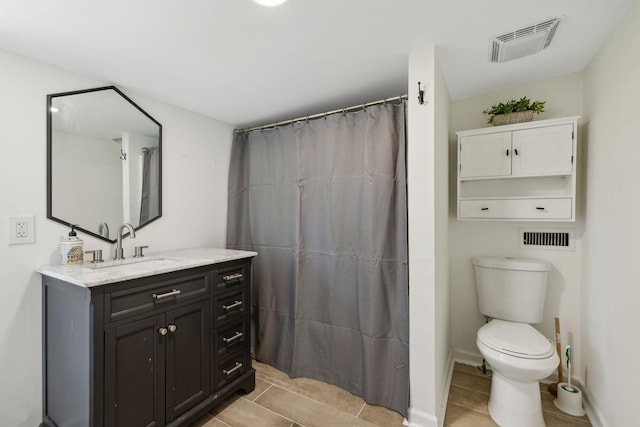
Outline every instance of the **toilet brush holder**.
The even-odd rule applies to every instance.
[[[581,390],[574,386],[564,382],[560,382],[557,387],[557,397],[554,401],[555,406],[564,412],[571,415],[578,416],[582,416],[586,414],[582,406],[582,394]]]

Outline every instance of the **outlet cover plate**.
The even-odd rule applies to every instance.
[[[28,244],[35,243],[35,220],[34,216],[13,216],[9,218],[9,245]]]

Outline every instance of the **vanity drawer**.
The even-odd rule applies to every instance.
[[[237,318],[246,314],[249,312],[247,293],[246,286],[245,288],[233,290],[229,292],[217,293],[214,296],[214,321],[219,323],[232,319]]]
[[[251,363],[247,352],[238,351],[227,358],[218,361],[214,370],[213,381],[214,379],[214,391],[219,389],[251,368]]]
[[[460,200],[460,219],[509,219],[532,220],[569,220],[572,216],[572,200],[568,198],[534,198],[530,199],[498,199],[464,200]]]
[[[215,277],[215,290],[221,290],[248,284],[249,277],[248,276],[249,272],[247,262],[222,269],[216,270]]]
[[[107,323],[143,313],[149,312],[179,303],[184,300],[207,296],[209,292],[209,283],[206,272],[187,275],[173,279],[147,284],[143,281],[138,285],[133,284],[125,289],[110,292],[106,294],[105,303],[105,319]]]
[[[220,357],[236,350],[240,350],[245,347],[245,343],[249,339],[248,318],[243,319],[228,326],[217,328],[214,332],[214,343],[216,356]]]

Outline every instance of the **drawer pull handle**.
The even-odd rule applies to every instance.
[[[490,209],[488,207],[484,207],[480,209],[483,211],[487,211]]]
[[[224,343],[226,343],[228,344],[242,337],[244,333],[240,332],[236,332],[235,335],[229,338],[225,337],[222,339]]]
[[[226,282],[236,280],[242,280],[243,276],[243,273],[236,273],[224,276],[223,277],[223,281]]]
[[[167,328],[162,327],[160,328],[159,328],[158,332],[163,336],[167,335],[168,331]]]
[[[543,207],[537,207],[535,208],[539,211],[545,211],[545,208]]]
[[[242,301],[238,301],[236,300],[233,304],[229,305],[222,305],[222,308],[225,310],[230,310],[234,308],[242,305],[243,303]]]
[[[173,324],[170,324],[169,326],[168,324],[168,328],[169,332],[173,332],[172,333],[176,331],[177,330],[177,326]]]
[[[228,376],[229,376],[235,372],[243,367],[243,364],[238,362],[236,362],[234,368],[227,370],[223,370],[223,373]]]
[[[179,290],[173,289],[172,291],[161,294],[152,294],[152,296],[154,300],[158,300],[173,296],[176,296],[180,294],[182,292]]]

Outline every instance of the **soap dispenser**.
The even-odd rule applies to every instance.
[[[75,231],[76,225],[71,225],[71,231],[69,232],[67,237],[62,240],[60,245],[61,261],[63,265],[83,264],[83,256],[84,252],[83,247],[84,243],[77,235]]]

